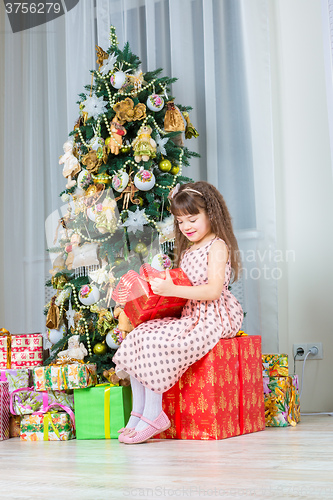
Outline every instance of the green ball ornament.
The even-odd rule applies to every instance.
[[[139,200],[139,204],[137,204],[141,207],[143,206],[144,202],[143,198],[139,196],[137,196],[137,200]]]
[[[166,159],[164,159],[160,161],[158,166],[161,171],[164,172],[168,172],[172,169],[172,165],[170,161]]]
[[[105,343],[98,343],[94,345],[93,350],[94,354],[99,355],[103,355],[107,353],[107,347]]]
[[[135,253],[140,254],[144,256],[148,255],[148,251],[147,247],[144,243],[140,242],[135,246],[134,251]]]
[[[124,154],[129,154],[131,151],[131,146],[122,146],[124,147],[120,148],[120,152]]]
[[[173,175],[177,175],[179,172],[180,168],[176,165],[175,165],[171,167],[170,173]]]

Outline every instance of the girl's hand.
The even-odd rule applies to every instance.
[[[157,278],[152,279],[150,282],[151,287],[154,294],[164,296],[174,296],[175,292],[176,284],[175,286],[170,275],[169,270],[166,270],[166,277],[165,279]]]

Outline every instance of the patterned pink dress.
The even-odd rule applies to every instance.
[[[217,343],[222,338],[231,338],[235,336],[241,327],[243,316],[241,305],[228,289],[231,272],[230,259],[226,265],[224,287],[220,298],[216,300],[188,300],[183,309],[181,318],[167,318],[151,320],[141,324],[128,334],[113,358],[117,371],[123,370],[135,378],[145,386],[157,393],[163,393],[171,388],[191,365],[208,353]],[[208,256],[211,245],[219,238],[215,238],[204,246],[194,250],[188,249],[182,258],[181,267],[187,275],[193,286],[208,283]]]

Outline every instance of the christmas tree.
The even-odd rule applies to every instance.
[[[110,27],[110,48],[106,51],[96,46],[98,70],[91,70],[92,77],[78,103],[78,119],[64,146],[64,154],[59,160],[67,181],[66,188],[60,195],[62,200],[68,203],[67,213],[59,222],[60,231],[56,246],[48,250],[58,254],[53,263],[52,278],[46,283],[55,289],[54,298],[45,306],[46,324],[49,329],[49,340],[53,345],[47,363],[53,361],[59,352],[65,349],[71,335],[79,335],[87,353],[85,362],[97,363],[99,374],[112,366],[112,358],[126,332],[126,318],[122,318],[122,312],[112,299],[112,291],[121,277],[129,270],[138,271],[145,261],[158,270],[172,267],[173,255],[173,218],[170,213],[168,195],[175,185],[190,181],[183,173],[183,167],[188,166],[191,156],[199,156],[185,147],[183,139],[198,135],[189,120],[190,107],[175,104],[174,97],[170,95],[170,86],[177,79],[161,76],[162,69],[144,73],[140,69],[140,60],[132,52],[127,42],[123,50],[119,49],[115,29]]]

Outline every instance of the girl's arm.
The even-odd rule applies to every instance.
[[[196,300],[217,300],[221,295],[225,277],[225,267],[228,260],[228,249],[224,242],[217,240],[211,247],[208,258],[208,283],[203,285],[191,286],[183,286],[175,285],[172,280],[168,271],[166,273],[166,279],[154,278],[150,283],[152,289],[155,294],[165,296],[171,296]]]

